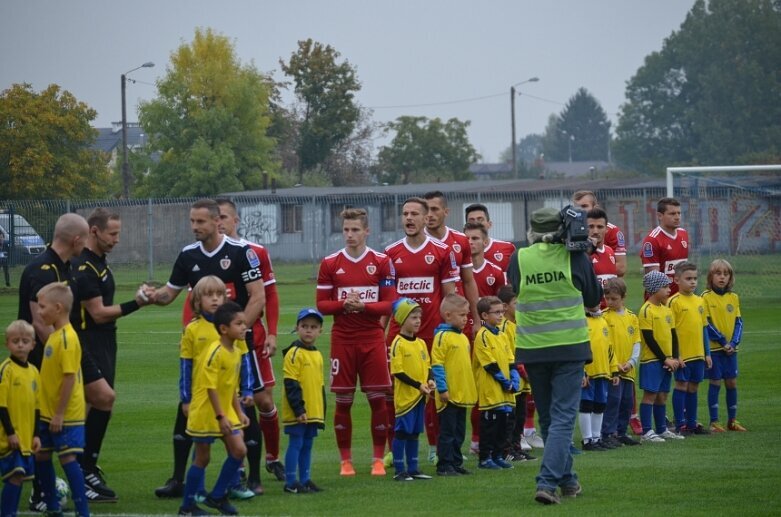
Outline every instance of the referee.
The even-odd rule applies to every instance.
[[[121,222],[118,214],[105,208],[97,208],[88,217],[87,222],[89,229],[86,245],[80,255],[72,260],[81,306],[81,322],[76,328],[84,353],[89,355],[107,385],[113,390],[115,382],[117,343],[117,333],[116,320],[139,309],[143,302],[138,299],[114,305],[115,284],[112,272],[107,263],[107,256],[119,242]],[[81,461],[86,487],[86,493],[90,502],[117,502],[117,493],[106,485],[102,472],[96,464],[112,413],[114,397],[111,397],[111,404],[92,405],[89,409],[85,423],[85,447]]]

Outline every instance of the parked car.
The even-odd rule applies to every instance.
[[[7,248],[10,253],[9,262],[11,265],[16,264],[27,264],[31,259],[45,250],[46,244],[44,240],[23,216],[16,214],[13,215],[13,225],[11,225],[11,214],[5,213],[0,213],[0,232],[2,234],[4,242],[9,243]],[[10,240],[13,231],[13,244]]]

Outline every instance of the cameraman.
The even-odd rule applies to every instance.
[[[530,246],[519,250],[513,254],[508,267],[508,281],[517,291],[516,320],[516,360],[526,367],[537,407],[545,447],[537,482],[535,500],[543,504],[557,504],[561,501],[555,490],[560,487],[562,496],[574,497],[582,492],[577,476],[572,470],[573,460],[570,450],[579,404],[585,363],[592,361],[584,306],[598,312],[602,291],[586,251],[585,237],[581,234],[574,243],[569,230],[585,222],[585,212],[568,208],[560,212],[551,208],[542,208],[532,213],[528,238]],[[577,214],[580,222],[574,224],[566,212]],[[575,251],[569,251],[565,241],[574,245]]]

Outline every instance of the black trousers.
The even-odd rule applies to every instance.
[[[507,435],[507,418],[509,413],[505,411],[495,410],[480,410],[480,430],[479,457],[480,461],[484,461],[488,459],[499,458],[503,457],[503,452]]]
[[[453,467],[463,465],[463,456],[461,452],[461,447],[464,443],[466,432],[466,408],[453,405],[449,403],[443,410],[438,413],[440,430],[437,448],[438,459],[437,470],[448,470]]]

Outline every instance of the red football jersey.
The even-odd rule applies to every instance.
[[[641,249],[641,258],[643,266],[656,266],[672,280],[671,289],[671,295],[679,290],[674,282],[674,267],[679,263],[687,260],[689,240],[687,230],[678,227],[673,235],[669,234],[658,225],[643,241]]]
[[[317,283],[317,309],[325,315],[333,315],[332,340],[347,343],[384,342],[384,329],[380,323],[380,318],[391,313],[392,302],[396,299],[394,270],[387,255],[367,247],[363,254],[357,258],[353,258],[343,249],[323,259],[320,266]],[[343,310],[344,301],[350,292],[357,292],[365,307],[364,312],[350,313]]]
[[[486,260],[491,262],[506,272],[509,264],[510,259],[516,248],[513,244],[507,241],[493,239],[489,239],[489,242],[484,251],[484,255]]]
[[[611,247],[604,245],[600,249],[596,249],[590,256],[593,268],[598,280],[603,287],[608,279],[617,277],[616,263],[614,253]],[[603,309],[607,306],[603,295],[600,305]]]
[[[626,244],[624,235],[620,228],[613,224],[608,222],[607,225],[607,230],[604,239],[604,244],[612,248],[614,255],[620,256],[622,255],[626,255]]]
[[[458,264],[453,250],[448,245],[428,236],[423,244],[415,250],[407,244],[406,237],[386,247],[386,252],[390,258],[396,273],[396,289],[398,296],[410,298],[420,304],[423,310],[421,327],[418,333],[419,337],[431,343],[435,329],[441,320],[439,310],[442,297],[442,284],[456,281],[460,278]],[[392,318],[388,336],[390,340],[398,334],[399,326]]]
[[[472,262],[469,241],[465,234],[452,229],[446,226],[445,229],[445,234],[440,241],[448,245],[454,253],[455,259],[459,269],[459,278],[456,283],[456,293],[462,296],[465,296],[463,285],[460,275],[460,270],[464,268],[469,268],[473,267]],[[435,240],[437,238],[432,236],[426,231],[427,235]]]
[[[487,260],[485,260],[481,267],[474,269],[474,276],[476,283],[479,297],[491,296],[495,297],[500,288],[506,284],[504,273],[500,267]]]

